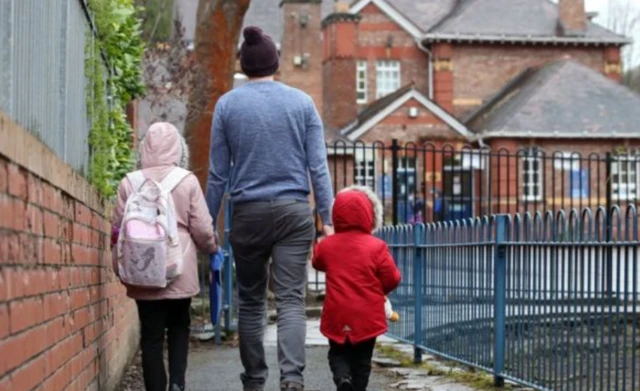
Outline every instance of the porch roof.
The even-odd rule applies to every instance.
[[[570,59],[565,59],[550,63],[539,68],[530,68],[519,75],[487,102],[463,121],[468,127],[476,133],[476,138],[507,137],[544,138],[640,138],[638,127],[640,123],[640,95],[598,72]]]

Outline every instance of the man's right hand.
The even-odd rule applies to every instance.
[[[335,234],[334,227],[330,225],[324,225],[323,228],[323,233],[326,238]]]

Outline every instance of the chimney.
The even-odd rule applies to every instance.
[[[322,24],[324,39],[323,84],[323,118],[328,127],[332,129],[339,129],[347,125],[357,117],[358,113],[356,82],[358,43],[358,24],[361,18],[359,15],[348,13],[348,5],[343,1],[337,1],[334,12],[325,18]]]
[[[566,35],[583,35],[586,29],[587,17],[584,0],[559,0],[558,6],[559,8],[559,20],[562,32]]]
[[[322,107],[322,61],[323,57],[321,27],[322,18],[321,11],[322,0],[282,0],[280,4],[284,19],[284,29],[280,49],[281,55],[279,80],[291,86],[302,90],[312,97],[317,108],[321,113]]]

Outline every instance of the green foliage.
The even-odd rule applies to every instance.
[[[128,172],[132,170],[134,163],[134,153],[132,149],[133,131],[126,120],[125,107],[132,100],[144,94],[145,89],[143,81],[141,64],[144,50],[144,46],[141,36],[141,26],[133,0],[89,0],[88,4],[92,12],[98,35],[93,40],[90,32],[86,52],[86,75],[89,82],[87,93],[87,110],[92,126],[89,140],[91,148],[91,164],[89,172],[90,180],[102,195],[109,197],[114,195],[119,181]],[[105,83],[103,75],[109,75]],[[103,61],[102,56],[106,57],[107,63]]]
[[[135,5],[141,8],[140,16],[142,21],[142,25],[143,35],[146,41],[155,43],[168,41],[171,37],[173,22],[173,18],[174,0],[135,0]]]

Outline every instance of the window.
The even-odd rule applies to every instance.
[[[398,195],[402,200],[406,196],[415,194],[416,188],[416,159],[412,157],[404,157],[399,159],[399,163],[397,171],[398,181],[397,185]]]
[[[638,177],[638,159],[634,157],[617,157],[615,161],[611,163],[611,183],[612,197],[614,200],[625,201],[629,201],[637,199]]]
[[[570,173],[570,198],[574,199],[587,198],[589,197],[589,170],[585,168],[581,168],[576,170],[572,170]]]
[[[367,61],[358,61],[357,66],[356,88],[357,90],[357,103],[362,104],[367,104]]]
[[[543,192],[543,162],[539,153],[535,150],[529,150],[522,159],[522,173],[523,199],[526,201],[538,201],[542,200]]]
[[[568,172],[567,180],[569,181],[569,198],[574,199],[589,198],[589,171],[587,167],[582,168],[582,156],[574,152],[556,152],[553,157],[554,170],[559,170],[564,172]]]
[[[375,166],[374,151],[370,149],[360,148],[356,147],[355,156],[354,173],[355,185],[367,186],[373,190],[375,187]]]
[[[378,61],[376,65],[376,89],[377,87],[376,97],[380,98],[396,91],[401,87],[400,62],[396,61]]]

